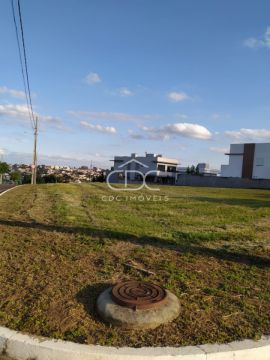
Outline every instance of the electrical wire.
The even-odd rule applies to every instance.
[[[25,44],[24,37],[24,33],[22,19],[20,3],[20,0],[18,0],[18,6],[20,23],[21,33],[23,48],[24,57],[25,67],[26,76],[28,92],[30,105],[31,111],[34,121],[35,121],[33,112],[31,94],[29,82],[28,68],[27,61]]]
[[[24,69],[23,63],[23,59],[21,47],[19,38],[19,34],[14,5],[14,0],[11,0],[12,10],[13,19],[15,28],[17,44],[19,53],[19,55],[21,70],[23,81],[24,88],[27,104],[28,112],[32,128],[34,130],[37,124],[34,116],[31,97],[28,72],[26,54],[24,38],[22,19],[21,13],[20,4],[19,0],[18,1],[18,6],[20,22],[21,34],[23,47],[24,61],[25,67]]]
[[[30,119],[31,124],[34,131],[34,149],[33,158],[32,173],[32,177],[31,184],[36,184],[37,174],[37,148],[38,126],[38,117],[34,115],[30,88],[27,59],[25,43],[23,26],[22,15],[21,11],[20,0],[17,1],[18,12],[19,18],[20,28],[21,42],[20,42],[15,9],[14,4],[14,0],[11,0],[13,17],[15,27],[16,35],[17,42],[19,51],[20,62],[23,79],[24,87],[26,98],[28,111]],[[23,50],[22,52],[21,47]]]
[[[33,121],[35,125],[36,128],[37,126],[37,118],[35,118],[33,111],[31,95],[29,80],[28,69],[27,59],[26,54],[26,50],[24,36],[23,24],[22,19],[20,3],[20,0],[17,1],[19,14],[21,33],[22,41],[24,58],[25,68],[26,78],[27,82],[27,86],[29,99],[31,112]]]

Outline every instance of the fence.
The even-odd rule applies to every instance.
[[[181,186],[186,186],[209,187],[232,188],[244,188],[249,189],[247,188],[260,189],[270,189],[270,180],[264,179],[254,179],[232,178],[228,178],[212,176],[203,176],[185,175],[181,175],[177,177],[176,185]]]

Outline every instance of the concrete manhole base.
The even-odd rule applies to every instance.
[[[118,304],[113,300],[111,292],[112,290],[112,286],[100,294],[97,300],[97,310],[99,314],[104,321],[123,328],[126,329],[152,329],[158,327],[159,325],[167,323],[177,318],[180,312],[180,304],[178,298],[168,290],[166,290],[166,301],[162,302],[159,306],[145,309],[137,309],[135,310]]]

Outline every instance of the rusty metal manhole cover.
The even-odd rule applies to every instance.
[[[155,307],[162,304],[166,299],[167,294],[165,289],[157,285],[151,283],[147,283],[136,281],[128,281],[124,282],[120,282],[113,287],[111,292],[113,300],[119,305],[130,308],[135,309],[146,309],[150,308]]]

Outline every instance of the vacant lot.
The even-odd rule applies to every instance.
[[[224,342],[247,337],[256,338],[270,332],[270,191],[170,187],[162,187],[160,194],[170,198],[137,200],[107,201],[103,196],[116,195],[103,184],[83,185],[60,185],[24,186],[7,193],[0,200],[0,325],[35,334],[95,344],[139,346],[180,345],[214,342]],[[180,298],[182,309],[180,317],[172,323],[150,331],[122,331],[104,324],[98,318],[95,311],[95,300],[100,291],[116,281],[131,278],[153,281],[170,289]],[[150,270],[156,275],[148,275],[124,265],[132,260],[138,267]],[[154,192],[138,192],[149,197]],[[139,195],[135,192],[128,196]]]

